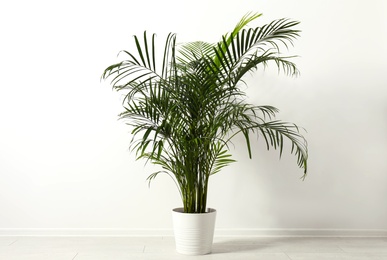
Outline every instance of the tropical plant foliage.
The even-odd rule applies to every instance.
[[[174,179],[181,195],[185,213],[202,213],[206,211],[207,194],[209,177],[234,161],[229,152],[230,141],[236,134],[242,134],[246,141],[248,153],[251,159],[251,150],[250,135],[255,134],[262,137],[267,148],[274,147],[282,154],[285,139],[290,140],[292,153],[296,155],[299,167],[304,168],[304,178],[307,171],[307,146],[306,141],[295,124],[283,122],[275,119],[277,108],[270,106],[258,106],[246,103],[245,93],[239,88],[244,75],[262,66],[266,66],[272,63],[289,75],[294,75],[298,73],[296,66],[289,58],[281,56],[280,49],[288,47],[299,34],[298,30],[294,29],[298,22],[286,19],[279,19],[260,27],[246,28],[249,23],[257,18],[262,14],[248,14],[241,19],[232,32],[222,36],[219,42],[213,44],[199,41],[178,45],[175,34],[169,34],[166,39],[162,55],[157,55],[155,34],[149,36],[145,31],[142,39],[134,35],[136,49],[132,52],[123,51],[127,56],[126,60],[110,66],[103,72],[102,79],[110,78],[113,89],[124,92],[124,111],[119,115],[133,127],[131,147],[136,152],[137,158],[143,158],[159,166],[163,169],[148,176],[149,182],[161,173],[167,173]]]

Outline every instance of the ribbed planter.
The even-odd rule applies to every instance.
[[[216,210],[214,209],[208,208],[206,213],[197,214],[191,213],[184,213],[183,208],[175,208],[172,212],[174,232],[176,245],[176,252],[187,255],[202,255],[211,253],[212,248],[215,224],[216,214]]]

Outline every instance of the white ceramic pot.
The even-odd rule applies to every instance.
[[[172,212],[173,219],[173,223],[176,246],[176,252],[187,255],[200,255],[207,254],[211,253],[214,233],[216,214],[216,210],[214,209],[208,208],[206,213],[194,214],[196,213],[184,213],[183,208],[175,208]]]

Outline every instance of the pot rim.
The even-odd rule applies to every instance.
[[[172,209],[173,213],[181,214],[192,215],[210,214],[216,213],[216,209],[212,208],[206,208],[206,212],[202,213],[184,213],[184,209],[183,207],[180,207]]]

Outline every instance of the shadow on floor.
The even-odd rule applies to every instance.
[[[272,247],[270,243],[261,242],[248,240],[233,240],[231,239],[226,241],[214,242],[212,249],[212,254],[217,254],[230,253],[235,252],[233,253],[242,252],[256,251],[258,250],[267,251],[268,248]]]

